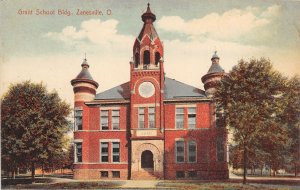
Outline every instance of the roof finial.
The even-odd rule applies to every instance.
[[[84,60],[86,61],[87,60],[86,57],[86,53],[85,51],[85,56]]]
[[[148,1],[147,6],[150,7],[150,3]]]

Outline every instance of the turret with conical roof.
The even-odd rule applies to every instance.
[[[215,89],[217,82],[221,80],[221,79],[225,74],[225,73],[224,69],[220,66],[219,61],[220,59],[218,55],[217,56],[217,51],[215,51],[211,59],[212,62],[211,66],[208,71],[201,79],[204,84],[205,91],[207,96],[210,97],[212,97],[215,91]]]
[[[74,95],[74,97],[75,105],[77,101],[78,102],[90,101],[94,99],[96,92],[97,87],[98,89],[98,83],[95,81],[93,79],[88,69],[89,69],[89,63],[88,65],[86,57],[83,61],[83,62],[81,65],[82,69],[80,73],[74,78],[76,79],[71,80],[71,83],[73,87]]]

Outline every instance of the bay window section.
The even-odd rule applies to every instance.
[[[148,110],[148,127],[151,128],[155,128],[156,127],[155,124],[155,108],[153,107],[149,107]]]
[[[101,110],[101,114],[100,112],[101,117],[100,120],[101,130],[107,130],[109,129],[108,124],[108,110]]]
[[[118,110],[112,110],[112,129],[115,130],[119,130],[120,128],[120,111]]]
[[[108,142],[101,142],[100,147],[101,151],[100,149],[101,155],[101,162],[108,162]]]
[[[184,127],[184,108],[176,108],[176,129],[183,129]]]
[[[191,129],[195,129],[196,127],[196,108],[188,108],[188,128]]]

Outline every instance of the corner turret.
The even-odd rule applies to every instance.
[[[71,85],[73,86],[74,96],[74,100],[76,105],[76,102],[81,102],[90,101],[94,99],[96,92],[96,90],[98,87],[99,86],[97,82],[93,80],[93,79],[88,69],[89,69],[89,63],[88,65],[87,60],[86,57],[83,61],[83,62],[81,65],[82,69],[75,79],[71,80]]]
[[[208,97],[212,97],[216,89],[215,88],[217,84],[218,80],[219,82],[225,74],[225,73],[224,69],[220,66],[219,61],[220,59],[218,55],[217,56],[217,51],[215,51],[211,59],[212,63],[212,64],[207,73],[201,79],[204,84],[205,92]]]

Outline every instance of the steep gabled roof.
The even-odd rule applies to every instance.
[[[206,98],[205,92],[202,90],[192,86],[186,84],[178,81],[177,80],[166,77],[165,80],[164,97],[165,99],[184,98]]]
[[[166,77],[165,79],[164,98],[166,99],[187,98],[206,98],[205,92],[202,90],[178,81],[177,80]],[[95,96],[95,100],[109,100],[114,99],[123,100],[130,99],[130,84],[131,83],[127,82],[120,85],[100,93],[99,93]]]

